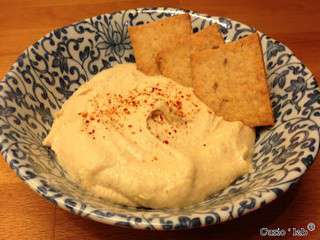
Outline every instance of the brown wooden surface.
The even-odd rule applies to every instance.
[[[91,16],[122,9],[147,6],[168,6],[189,9],[209,14],[229,17],[252,26],[284,43],[295,52],[298,57],[308,66],[318,79],[320,79],[320,1],[282,0],[270,0],[266,1],[246,0],[229,1],[221,0],[212,1],[206,0],[187,1],[161,0],[157,1],[139,0],[135,1],[125,0],[47,0],[43,1],[27,0],[0,0],[0,78],[4,75],[19,54],[28,46],[51,30]],[[0,239],[54,239],[58,240],[67,239],[259,239],[259,227],[265,227],[272,228],[305,227],[307,223],[314,222],[317,226],[316,230],[303,239],[320,239],[320,184],[319,180],[320,160],[317,160],[295,188],[279,199],[260,210],[233,221],[216,226],[184,232],[151,232],[125,229],[101,224],[72,215],[54,206],[39,196],[22,183],[0,158]]]

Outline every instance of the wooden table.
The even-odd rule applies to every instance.
[[[2,77],[19,54],[28,46],[51,30],[85,18],[107,12],[128,8],[132,8],[144,6],[169,6],[190,9],[211,15],[226,16],[251,25],[286,44],[308,66],[318,79],[320,79],[320,1],[282,0],[269,0],[265,3],[253,0],[213,0],[180,1],[158,0],[153,2],[146,0],[64,0],[48,0],[44,1],[28,0],[0,0],[0,76]],[[20,181],[4,162],[0,159],[0,239],[54,239],[58,240],[65,239],[229,239],[260,239],[258,230],[262,227],[272,228],[305,227],[310,222],[315,223],[317,228],[304,239],[320,239],[320,184],[319,179],[320,159],[317,160],[295,188],[276,201],[257,211],[234,221],[211,227],[184,232],[150,232],[124,229],[101,224],[72,215],[54,206],[36,194]]]

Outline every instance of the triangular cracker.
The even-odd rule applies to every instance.
[[[231,121],[241,121],[245,124],[252,127],[272,125],[274,121],[270,101],[262,52],[258,33],[254,33],[240,40],[225,44],[217,49],[210,49],[195,53],[191,57],[194,93],[213,110],[216,114],[224,117],[224,119]]]

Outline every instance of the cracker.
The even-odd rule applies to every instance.
[[[155,75],[160,74],[156,61],[156,57],[159,52],[164,49],[177,45],[182,42],[186,42],[190,38],[191,34],[191,23],[190,16],[186,14],[179,15],[167,18],[157,21],[142,25],[129,27],[128,29],[134,52],[137,66],[138,69],[146,74],[151,75]]]
[[[224,43],[223,39],[219,31],[219,27],[215,24],[207,27],[203,30],[197,33],[191,35],[190,40],[188,40],[184,43],[177,46],[173,46],[168,49],[165,49],[159,52],[157,59],[158,66],[161,74],[172,79],[185,86],[191,86],[192,84],[191,66],[190,59],[190,54],[204,49],[211,48],[216,48],[220,45]]]
[[[191,36],[191,51],[194,52],[200,51],[205,49],[218,48],[219,46],[224,44],[224,41],[222,36],[219,30],[219,26],[217,24],[213,24],[196,33]]]
[[[195,53],[191,57],[193,84],[195,94],[213,110],[218,115],[223,116],[224,119],[231,121],[241,121],[245,124],[252,127],[272,125],[274,122],[270,101],[262,52],[261,48],[259,35],[254,33],[245,38],[221,46],[217,49],[208,49]]]
[[[166,77],[170,78],[184,86],[190,87],[192,84],[191,63],[190,62],[190,40],[184,44],[177,46],[173,49],[168,49],[160,52],[157,58],[157,61],[161,74]]]

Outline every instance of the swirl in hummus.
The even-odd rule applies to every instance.
[[[194,95],[192,88],[185,87],[167,78],[160,76],[147,76],[137,70],[135,64],[121,64],[100,73],[84,84],[64,103],[62,109],[56,113],[52,128],[44,143],[54,150],[60,163],[64,168],[82,187],[98,196],[115,203],[133,206],[141,206],[153,208],[167,208],[182,207],[205,200],[208,196],[226,187],[238,177],[248,172],[251,168],[251,159],[255,138],[255,131],[240,122],[229,122],[211,112],[209,108]]]

